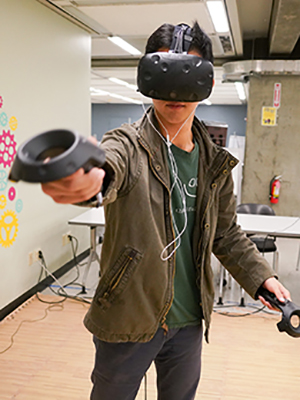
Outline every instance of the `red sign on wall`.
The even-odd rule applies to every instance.
[[[275,83],[274,88],[274,92],[273,107],[278,108],[280,107],[281,95],[281,83]]]

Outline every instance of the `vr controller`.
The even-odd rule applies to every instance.
[[[273,293],[261,287],[258,291],[257,294],[261,296],[273,306],[279,309],[282,313],[282,319],[277,325],[279,332],[285,332],[289,335],[293,337],[300,337],[300,307],[288,300],[285,300],[285,302],[280,302]]]
[[[28,182],[43,183],[57,180],[68,176],[76,172],[79,168],[83,168],[87,172],[94,167],[102,167],[105,163],[105,154],[103,150],[93,144],[85,138],[70,130],[57,129],[48,131],[37,135],[22,144],[18,150],[9,175],[9,179],[16,182],[20,180]]]

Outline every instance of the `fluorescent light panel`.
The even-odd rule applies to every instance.
[[[109,92],[98,89],[96,89],[92,87],[90,89],[91,95],[103,96],[107,96],[109,93]]]
[[[235,82],[235,86],[238,93],[238,95],[241,101],[245,101],[246,100],[246,96],[244,87],[243,83],[239,82]]]
[[[115,44],[127,52],[133,55],[140,55],[141,53],[140,51],[131,45],[121,38],[117,36],[108,36],[108,39]]]
[[[139,105],[142,104],[142,101],[139,101],[128,97],[113,93],[90,87],[91,95],[92,96],[107,96],[119,99],[130,103],[139,104]]]
[[[207,1],[206,3],[213,23],[215,28],[216,32],[221,33],[225,32],[229,32],[229,26],[227,16],[224,5],[223,1]]]
[[[142,101],[135,100],[131,98],[123,96],[118,94],[110,93],[109,95],[112,97],[126,101],[131,103],[138,104],[142,104]]]
[[[137,86],[135,85],[130,84],[127,82],[117,78],[111,77],[110,76],[109,80],[114,83],[124,86],[133,90],[137,91]]]

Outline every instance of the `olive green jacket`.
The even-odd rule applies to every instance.
[[[165,262],[160,258],[161,252],[174,238],[171,213],[170,180],[165,144],[144,115],[142,119],[130,125],[126,124],[104,135],[101,145],[106,152],[107,163],[112,172],[103,199],[106,223],[101,259],[101,278],[91,306],[84,320],[86,328],[100,339],[108,342],[149,341],[164,321],[172,302],[175,261],[174,255]],[[212,142],[203,124],[195,117],[193,124],[193,135],[200,148],[198,175],[197,203],[193,239],[193,255],[198,277],[197,281],[200,291],[201,303],[207,334],[211,319],[214,297],[213,273],[211,266],[211,253],[213,253],[247,292],[254,298],[258,287],[268,278],[274,275],[268,264],[236,223],[235,203],[231,171],[238,161],[225,150]],[[152,107],[147,111],[153,123],[157,126]]]

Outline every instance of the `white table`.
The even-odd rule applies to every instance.
[[[300,238],[300,217],[276,216],[263,215],[249,214],[237,214],[237,220],[243,230],[248,234],[254,234],[269,235],[277,237],[288,238]]]
[[[237,220],[243,230],[248,234],[256,234],[267,235],[284,238],[289,238],[300,239],[300,217],[278,216],[259,215],[253,214],[237,214]],[[298,257],[296,266],[296,270],[299,271],[300,259],[300,249],[299,247]]]
[[[293,238],[300,239],[300,217],[276,216],[272,216],[249,214],[237,214],[237,222],[247,234],[255,234],[268,235],[285,238]],[[85,292],[85,284],[92,261],[97,260],[100,266],[100,260],[96,250],[97,241],[96,228],[100,226],[105,227],[105,220],[103,207],[92,208],[80,215],[68,221],[69,224],[88,226],[90,227],[90,237],[91,249],[87,265],[83,279],[83,289]],[[297,271],[299,269],[300,259],[300,251],[299,251],[296,269]]]
[[[98,208],[92,208],[80,215],[68,221],[69,224],[86,226],[90,227],[90,247],[91,247],[87,265],[85,271],[83,278],[82,285],[82,293],[86,293],[86,281],[90,268],[92,261],[98,261],[100,267],[100,260],[98,255],[96,251],[97,241],[97,230],[96,232],[97,227],[104,227],[105,223],[105,220],[103,207]]]
[[[300,217],[279,216],[275,216],[251,214],[237,214],[237,222],[241,227],[244,232],[248,234],[256,234],[266,236],[268,235],[276,237],[300,239]],[[223,304],[222,300],[223,294],[223,287],[222,283],[224,278],[224,268],[221,267],[220,275],[220,279],[219,296],[218,304]],[[300,248],[299,250],[298,257],[296,266],[296,270],[299,270],[300,258]],[[244,291],[242,291],[241,301],[240,305],[244,305]]]

